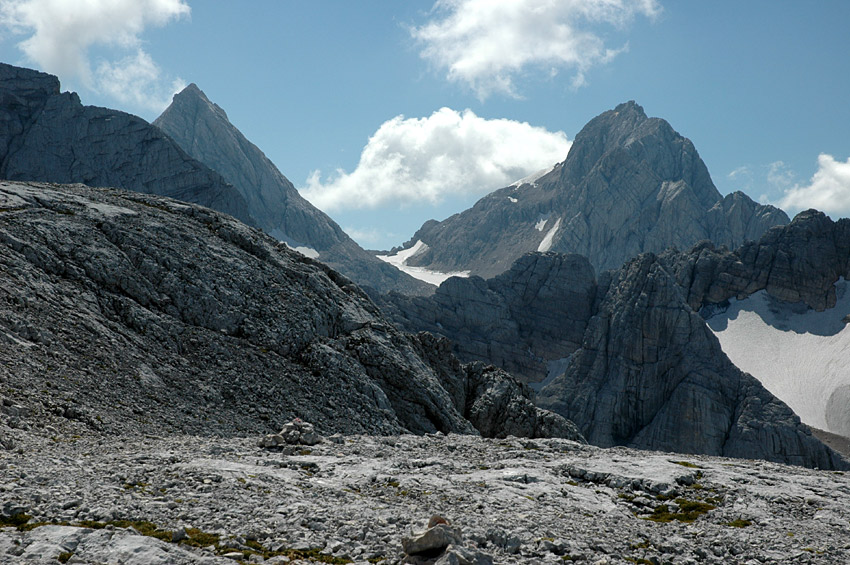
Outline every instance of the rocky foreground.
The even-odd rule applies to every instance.
[[[850,563],[850,482],[844,473],[813,470],[764,462],[593,447],[566,440],[488,439],[465,435],[331,436],[312,446],[288,444],[273,450],[258,447],[259,437],[220,439],[193,436],[114,438],[69,434],[67,428],[48,438],[14,430],[15,450],[0,452],[0,496],[4,526],[0,531],[0,563],[232,563],[236,562],[423,563],[610,563]],[[418,537],[435,515],[446,518],[424,538]],[[437,545],[417,555],[413,550],[438,538]]]

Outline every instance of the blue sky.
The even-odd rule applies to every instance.
[[[668,0],[589,0],[581,2],[538,0],[316,1],[201,2],[197,0],[115,0],[94,3],[66,0],[0,0],[0,60],[58,74],[65,89],[78,91],[84,103],[123,109],[153,121],[178,87],[194,81],[290,179],[367,248],[388,248],[406,241],[427,218],[441,219],[469,206],[480,196],[564,158],[570,142],[588,119],[631,98],[694,142],[721,193],[742,189],[755,199],[781,204],[790,213],[813,205],[835,217],[850,215],[850,2],[840,0],[811,2],[765,1],[672,2]]]

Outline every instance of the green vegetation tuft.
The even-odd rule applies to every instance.
[[[67,552],[62,552],[57,556],[57,560],[61,563],[67,563],[73,555],[73,552],[71,552],[65,551]]]
[[[33,517],[27,514],[21,513],[8,517],[4,516],[0,516],[0,527],[9,526],[13,526],[21,530],[25,529],[26,524]]]
[[[670,460],[671,463],[685,467],[689,468],[698,469],[704,469],[704,467],[698,465],[687,461],[682,461]]]
[[[652,514],[644,519],[660,523],[668,523],[673,521],[677,521],[685,523],[691,523],[701,516],[716,508],[716,506],[703,502],[693,501],[680,498],[675,500],[679,507],[679,512],[671,512],[668,504],[662,504],[655,508]]]
[[[752,525],[752,522],[750,520],[742,519],[737,519],[726,523],[725,525],[732,527],[740,528],[744,528]]]

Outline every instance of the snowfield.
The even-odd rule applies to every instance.
[[[558,218],[553,226],[547,233],[539,245],[537,251],[540,252],[545,252],[549,251],[553,243],[553,239],[558,230],[562,219]]]
[[[443,282],[449,278],[454,276],[463,277],[468,277],[471,271],[446,272],[442,272],[419,267],[409,266],[406,264],[409,259],[427,251],[428,245],[418,239],[415,244],[408,249],[402,250],[393,255],[377,255],[378,258],[392,265],[413,277],[428,283],[439,286]]]
[[[836,285],[837,303],[834,308],[821,312],[811,310],[801,303],[792,304],[780,301],[761,291],[743,300],[732,300],[726,310],[708,318],[707,323],[718,338],[725,353],[735,365],[754,376],[772,393],[789,405],[806,424],[838,434],[850,437],[850,406],[846,401],[850,392],[850,327],[843,321],[850,311],[850,294],[847,282],[842,279]]]

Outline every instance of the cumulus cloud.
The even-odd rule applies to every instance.
[[[779,206],[787,210],[796,211],[812,208],[820,210],[834,217],[850,217],[850,158],[845,162],[837,161],[833,156],[826,154],[820,154],[818,158],[818,169],[807,185],[797,184],[785,191],[785,196],[779,201]]]
[[[496,2],[492,0],[437,0],[432,11],[434,19],[428,23],[410,30],[412,37],[423,45],[421,56],[446,71],[449,80],[467,84],[483,99],[495,92],[518,97],[515,78],[526,69],[535,68],[554,76],[561,69],[573,70],[572,84],[575,89],[586,84],[586,73],[591,67],[606,63],[628,46],[608,47],[599,32],[600,23],[624,30],[638,15],[654,18],[662,11],[658,0],[517,0]]]
[[[406,118],[400,115],[382,124],[363,149],[357,168],[351,174],[339,169],[331,178],[322,180],[320,171],[313,171],[301,193],[319,208],[330,211],[345,208],[372,208],[391,205],[403,206],[419,202],[438,204],[450,195],[482,195],[566,158],[570,143],[563,132],[553,132],[521,122],[504,119],[483,119],[469,109],[459,112],[445,107],[424,118]]]
[[[94,2],[70,2],[66,0],[0,0],[0,25],[14,34],[29,36],[17,45],[28,59],[45,71],[59,76],[61,80],[78,81],[85,87],[146,109],[161,110],[167,103],[175,85],[174,81],[165,80],[159,67],[143,49],[140,36],[146,27],[163,25],[190,14],[190,9],[184,0],[102,0]],[[88,51],[94,46],[107,46],[127,54],[115,60],[99,62],[93,70]]]

